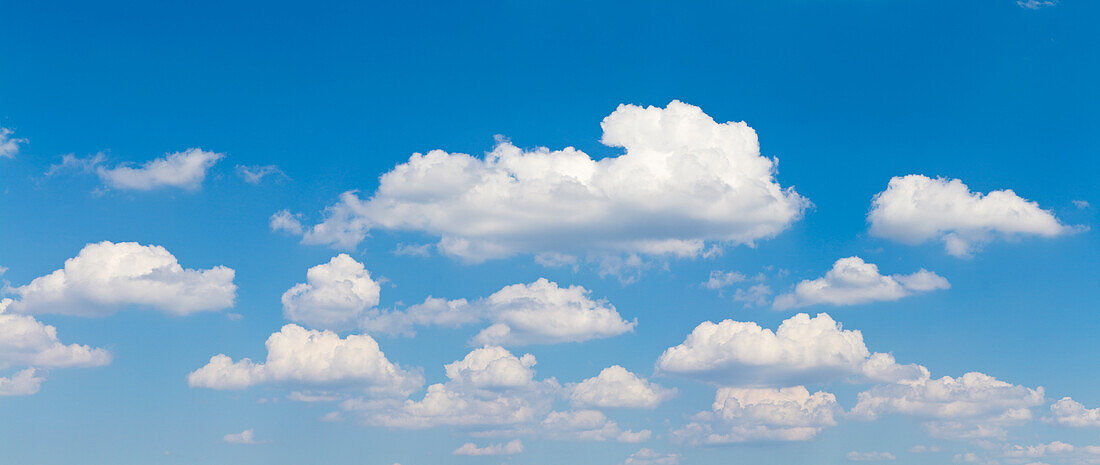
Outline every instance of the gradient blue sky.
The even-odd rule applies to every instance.
[[[1014,1],[807,0],[682,3],[537,1],[348,3],[122,2],[0,2],[0,125],[21,141],[12,157],[0,157],[0,260],[7,293],[61,267],[88,243],[111,241],[163,246],[187,269],[234,268],[237,298],[231,308],[180,316],[125,305],[112,316],[89,318],[40,312],[35,319],[56,327],[62,341],[107,349],[114,360],[96,368],[52,368],[37,394],[0,397],[0,462],[16,464],[563,464],[619,464],[644,447],[686,464],[842,464],[855,452],[887,452],[904,464],[942,464],[972,452],[980,463],[1086,463],[1085,446],[1100,444],[1100,423],[1074,428],[1051,421],[1051,403],[1067,396],[1091,409],[1100,408],[1100,337],[1096,221],[1100,62],[1100,3],[1070,0],[1029,8]],[[307,227],[321,221],[343,191],[370,197],[384,174],[416,153],[436,149],[482,156],[501,134],[519,147],[577,148],[597,159],[622,155],[622,149],[602,145],[600,121],[622,104],[663,107],[675,99],[698,107],[717,122],[744,121],[758,133],[762,155],[779,159],[776,181],[813,203],[777,236],[705,257],[643,256],[648,266],[633,279],[600,273],[598,258],[570,267],[543,267],[527,253],[473,264],[432,251],[425,257],[394,254],[399,244],[432,244],[440,238],[431,232],[377,229],[348,253],[382,283],[379,308],[403,307],[431,297],[476,299],[537,278],[584,287],[638,325],[630,333],[585,342],[508,347],[513,353],[537,356],[536,378],[577,383],[614,364],[679,393],[654,409],[605,409],[625,429],[653,431],[645,443],[555,440],[540,432],[479,438],[476,427],[392,428],[318,420],[338,405],[288,401],[294,383],[222,391],[188,386],[187,376],[216,354],[264,360],[264,341],[286,323],[281,295],[339,252],[271,229],[269,219],[278,211],[300,212]],[[1003,436],[972,439],[933,437],[919,415],[889,414],[871,422],[840,415],[811,439],[699,446],[676,440],[673,433],[714,402],[716,385],[655,372],[655,361],[703,321],[737,320],[773,329],[799,311],[828,314],[846,329],[860,330],[869,350],[928,367],[933,379],[977,371],[1015,385],[1045,389],[1045,400]],[[915,246],[869,234],[868,210],[892,177],[911,174],[959,179],[977,193],[1010,188],[1072,229],[1056,237],[998,236],[968,258],[950,256],[936,240]],[[732,299],[741,282],[719,292],[702,286],[713,270],[760,274],[775,296],[825,274],[836,260],[852,255],[877,265],[883,274],[908,274],[924,268],[946,278],[952,287],[893,300],[853,305],[814,305],[785,312]],[[194,147],[225,154],[195,190],[166,187],[145,191],[111,187],[97,175],[72,169],[47,174],[64,156],[105,155],[104,166],[138,164]],[[464,358],[482,323],[458,328],[419,328],[415,337],[374,334],[389,361],[422,369],[426,384],[446,381],[442,365]],[[451,455],[463,443],[503,443],[519,438],[525,451],[511,456],[469,457]],[[833,394],[846,413],[874,383],[837,381],[806,385]],[[1007,447],[1054,442],[1074,444],[1076,452],[1023,458],[1006,457]],[[235,166],[275,165],[283,172],[248,184],[235,171]],[[222,436],[250,429],[263,444],[227,444]],[[26,365],[0,366],[0,377],[11,376]],[[939,452],[909,453],[915,445],[936,446]],[[553,410],[570,409],[560,398]]]

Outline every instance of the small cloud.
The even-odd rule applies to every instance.
[[[406,256],[429,257],[432,245],[433,244],[410,244],[398,243],[394,251],[394,254],[400,256]]]
[[[712,270],[707,280],[702,283],[702,286],[708,289],[715,290],[720,290],[731,285],[745,281],[748,278],[743,274],[736,271],[732,271]]]
[[[253,429],[248,429],[238,433],[230,433],[223,436],[223,441],[232,444],[241,444],[252,445],[265,443],[268,441],[260,441],[255,439]]]
[[[243,319],[243,315],[242,315],[238,313],[227,313],[226,315],[227,319],[231,320],[232,321],[239,321]]]
[[[1086,209],[1090,207],[1090,203],[1084,200],[1073,200],[1072,202],[1075,207],[1079,209]]]
[[[303,231],[303,227],[300,220],[302,214],[293,214],[285,209],[274,213],[270,218],[269,224],[272,231],[283,231],[293,235],[302,235]]]
[[[289,178],[277,165],[254,165],[250,166],[242,165],[236,165],[236,173],[246,182],[250,184],[259,184],[266,176],[272,176],[279,180]]]
[[[517,454],[522,452],[524,448],[522,442],[517,439],[505,444],[496,443],[488,445],[484,447],[478,447],[473,443],[466,443],[451,453],[454,455],[479,456],[491,456],[512,455]]]
[[[1035,10],[1045,7],[1054,6],[1059,2],[1056,0],[1018,0],[1017,5],[1023,8]]]
[[[0,158],[14,158],[19,150],[19,144],[28,142],[26,139],[16,138],[11,137],[14,131],[10,129],[0,127]]]
[[[94,169],[106,161],[106,155],[102,151],[85,157],[78,157],[73,154],[62,155],[62,159],[61,163],[51,164],[45,173],[46,176],[53,176],[63,172],[67,172],[90,173],[96,171]]]
[[[851,461],[891,461],[896,460],[896,457],[892,454],[888,452],[862,452],[852,451],[847,454],[847,459]]]
[[[746,289],[737,289],[733,297],[734,301],[744,302],[746,307],[757,306],[763,306],[767,304],[772,293],[772,291],[768,285],[761,283],[752,286]]]

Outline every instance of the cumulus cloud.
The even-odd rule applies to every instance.
[[[923,425],[933,436],[958,439],[1003,438],[1006,434],[1005,427],[1022,424],[1032,419],[1030,408],[1044,403],[1044,392],[1042,387],[1033,389],[1008,383],[982,373],[971,372],[957,378],[947,376],[937,379],[906,380],[898,383],[879,385],[859,394],[856,406],[849,412],[853,417],[871,420],[886,414],[903,414],[931,420]]]
[[[109,315],[120,309],[133,306],[140,309],[157,310],[176,315],[224,309],[233,306],[237,287],[233,282],[235,271],[222,265],[204,270],[184,269],[170,252],[159,246],[144,246],[134,242],[115,243],[104,241],[87,245],[74,257],[66,260],[63,268],[35,279],[25,286],[11,288],[7,291],[19,297],[11,305],[9,310],[16,313],[41,314],[64,314],[93,317]]]
[[[1057,4],[1057,0],[1017,0],[1017,5],[1023,8],[1035,10],[1045,7],[1053,6]]]
[[[24,366],[48,368],[81,367],[103,366],[111,362],[111,356],[106,350],[85,345],[73,344],[66,345],[59,340],[55,326],[43,324],[30,316],[12,314],[4,310],[12,304],[9,298],[0,303],[0,369],[12,366]]]
[[[601,442],[611,440],[627,443],[632,443],[643,437],[647,439],[652,432],[646,430],[635,432],[622,430],[616,422],[607,418],[605,413],[595,410],[552,411],[537,427],[529,432],[538,436],[559,440],[576,441],[596,441]]]
[[[1036,202],[1025,200],[1011,190],[998,190],[987,193],[973,192],[959,179],[929,178],[920,174],[891,178],[886,190],[875,195],[868,217],[871,235],[909,244],[918,244],[933,240],[942,241],[948,253],[955,256],[969,256],[984,243],[999,237],[1008,238],[1029,236],[1052,237],[1071,232],[1074,228],[1063,225],[1050,211],[1042,209]]]
[[[434,325],[454,327],[488,319],[492,324],[478,333],[472,340],[473,345],[494,345],[513,346],[575,342],[611,337],[631,331],[637,323],[624,320],[612,305],[602,300],[591,300],[588,290],[580,286],[560,287],[544,278],[531,283],[509,285],[486,298],[474,302],[428,298],[424,303],[412,306],[404,311],[397,311],[369,313],[361,324],[364,330],[387,333],[411,334],[413,326]]]
[[[537,363],[535,357],[530,354],[525,354],[521,357],[517,357],[502,347],[496,346],[486,346],[472,351],[461,360],[445,365],[446,376],[457,383],[477,387],[519,387],[529,385],[534,377],[534,372],[531,368]]]
[[[1069,397],[1064,397],[1050,406],[1050,410],[1052,415],[1052,421],[1057,424],[1070,427],[1100,427],[1100,408],[1086,409],[1084,405],[1076,401]]]
[[[523,452],[524,447],[521,441],[517,439],[504,444],[497,443],[488,445],[484,447],[479,447],[473,443],[466,443],[451,453],[454,455],[477,456],[495,456],[514,455]]]
[[[617,364],[601,371],[598,376],[587,379],[571,387],[570,398],[575,405],[605,408],[638,408],[651,409],[657,407],[659,403],[670,398],[676,394],[676,389],[668,389],[641,378]]]
[[[1049,455],[1055,455],[1072,453],[1076,449],[1073,445],[1058,441],[1054,441],[1050,443],[1026,446],[1020,445],[1015,445],[1007,447],[1003,454],[1005,457],[1014,458],[1034,458],[1045,457]]]
[[[712,270],[707,280],[702,283],[702,286],[708,289],[715,290],[720,290],[731,285],[743,282],[747,280],[747,277],[742,273],[735,271]]]
[[[259,184],[266,176],[273,176],[277,178],[286,178],[285,173],[275,165],[255,165],[251,166],[241,165],[237,165],[235,169],[238,175],[246,182],[250,184]]]
[[[373,280],[363,264],[358,262],[346,254],[339,254],[327,263],[311,267],[307,272],[307,283],[298,283],[282,295],[283,314],[288,320],[298,322],[316,328],[340,328],[349,326],[359,320],[364,310],[378,304],[380,296],[380,285]]]
[[[897,459],[892,453],[886,452],[879,452],[875,451],[871,452],[867,452],[851,451],[846,456],[849,461],[892,461]]]
[[[657,369],[660,373],[688,377],[727,386],[778,387],[825,381],[844,376],[863,377],[879,381],[920,378],[928,372],[918,365],[897,365],[889,354],[872,354],[863,342],[862,334],[856,330],[845,330],[827,314],[822,313],[812,318],[806,314],[798,314],[782,322],[776,331],[760,327],[757,323],[726,320],[719,323],[704,322],[697,326],[682,344],[667,349],[658,359]]]
[[[810,393],[804,386],[777,389],[759,388],[719,388],[711,412],[703,412],[695,416],[695,421],[673,432],[674,439],[692,444],[717,444],[762,441],[802,441],[812,439],[825,427],[836,425],[835,417],[842,412],[833,394],[822,392]]]
[[[42,383],[45,381],[45,378],[37,376],[37,370],[34,368],[27,368],[13,374],[11,377],[0,377],[0,396],[19,396],[32,395],[38,392]]]
[[[196,148],[191,148],[184,151],[167,154],[163,157],[149,161],[136,168],[124,165],[108,168],[98,165],[96,172],[106,185],[117,189],[146,191],[166,187],[172,187],[193,190],[199,189],[209,169],[226,155]]]
[[[302,234],[303,226],[300,221],[300,215],[296,215],[289,212],[289,210],[282,210],[270,216],[269,225],[272,231],[281,231],[296,235]]]
[[[623,463],[623,465],[678,465],[680,462],[680,456],[677,454],[667,454],[659,453],[647,448],[642,448],[628,457]]]
[[[626,149],[623,155],[596,160],[575,148],[523,150],[503,139],[482,158],[439,150],[415,155],[382,176],[377,190],[366,200],[353,191],[342,194],[338,202],[328,208],[325,220],[304,232],[303,242],[352,249],[373,229],[416,231],[439,237],[438,250],[471,262],[523,254],[639,254],[655,256],[698,256],[707,249],[707,245],[748,244],[775,236],[801,217],[809,202],[791,188],[782,188],[775,179],[776,160],[761,156],[755,131],[744,123],[717,123],[696,106],[673,101],[665,108],[622,105],[602,122],[604,144]]]
[[[400,428],[424,428],[448,425],[453,426],[493,426],[527,424],[533,422],[550,411],[551,402],[561,388],[554,379],[535,381],[532,368],[537,360],[530,354],[517,357],[501,347],[488,346],[473,350],[462,359],[446,365],[445,370],[449,381],[431,385],[421,400],[407,399],[403,401],[351,399],[340,404],[344,410],[357,413],[366,424]]]
[[[793,292],[778,296],[773,304],[774,309],[781,310],[819,304],[838,305],[855,305],[881,301],[893,301],[913,294],[949,288],[950,286],[946,279],[932,272],[922,269],[909,275],[881,275],[876,264],[866,263],[859,257],[854,256],[837,260],[824,277],[812,280],[804,280],[797,284]]]
[[[294,324],[288,324],[268,338],[266,345],[268,354],[265,362],[257,363],[247,358],[235,362],[224,354],[214,355],[206,365],[188,375],[189,386],[216,389],[242,389],[254,385],[276,383],[294,385],[308,385],[362,388],[377,394],[407,394],[422,386],[423,378],[419,373],[408,371],[389,361],[375,340],[367,335],[350,335],[344,338],[331,331],[308,330]]]
[[[0,127],[0,158],[14,158],[19,150],[19,144],[27,143],[26,139],[12,137],[13,130],[6,128]]]
[[[253,429],[249,429],[238,433],[234,433],[223,435],[223,441],[227,443],[233,444],[252,445],[265,443],[267,441],[260,441],[255,439]]]

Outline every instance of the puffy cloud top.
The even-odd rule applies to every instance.
[[[1069,397],[1064,397],[1050,406],[1053,421],[1060,425],[1072,427],[1100,427],[1100,408],[1087,409],[1084,405],[1076,401]]]
[[[445,369],[447,377],[457,382],[479,387],[514,387],[528,385],[532,380],[535,372],[530,368],[536,364],[536,358],[530,354],[525,354],[518,358],[502,347],[496,346],[486,346],[472,351],[461,360],[445,365]]]
[[[5,312],[5,308],[10,304],[10,300],[6,299],[0,303],[0,369],[12,366],[27,366],[52,368],[82,366],[86,367],[106,365],[111,361],[111,356],[106,350],[78,344],[67,345],[60,342],[55,326],[46,325],[27,315],[16,315]]]
[[[473,443],[466,443],[451,453],[454,455],[477,456],[491,456],[514,455],[522,452],[524,448],[522,442],[517,439],[504,444],[496,443],[488,445],[484,447],[479,447]]]
[[[196,148],[192,148],[185,151],[168,154],[163,157],[148,161],[140,167],[119,166],[112,168],[98,167],[96,172],[107,185],[116,189],[137,190],[150,190],[163,187],[172,187],[195,190],[200,187],[209,169],[226,155]]]
[[[561,287],[556,283],[541,278],[531,283],[509,285],[485,298],[470,302],[463,299],[447,300],[430,297],[420,304],[414,305],[403,311],[379,312],[369,313],[362,323],[362,327],[368,331],[411,334],[413,326],[432,325],[454,327],[489,319],[493,323],[477,334],[472,341],[475,346],[490,345],[514,346],[576,342],[616,336],[633,330],[637,323],[625,321],[612,305],[602,300],[591,300],[588,290],[580,286]]]
[[[144,246],[134,242],[114,243],[106,241],[86,245],[76,257],[66,260],[63,268],[34,279],[27,285],[10,289],[19,299],[12,303],[9,310],[18,313],[45,313],[87,316],[104,316],[128,306],[161,311],[177,315],[228,308],[233,305],[237,287],[233,282],[235,271],[222,265],[205,270],[184,269],[172,254],[161,246]]]
[[[961,180],[940,178],[934,179],[919,174],[891,178],[886,190],[874,196],[868,218],[871,234],[904,243],[917,244],[933,240],[943,241],[949,255],[968,256],[983,243],[999,236],[1031,236],[1054,237],[1074,230],[1064,225],[1049,211],[1043,209],[1035,202],[1024,199],[1011,190],[997,190],[984,194],[971,191]]]
[[[571,399],[575,405],[608,408],[642,408],[651,409],[656,407],[661,402],[675,395],[676,389],[668,389],[650,382],[641,378],[620,366],[615,365],[604,369],[595,377],[587,379],[572,387]]]
[[[424,381],[419,374],[405,370],[388,360],[375,340],[367,335],[350,335],[342,339],[335,332],[308,330],[292,323],[270,336],[266,343],[268,353],[265,363],[256,363],[247,358],[235,362],[228,356],[221,354],[212,357],[208,364],[189,374],[189,386],[216,389],[240,389],[257,384],[276,383],[361,387],[380,394],[406,394],[420,387]]]
[[[415,155],[381,177],[380,185],[371,197],[364,200],[353,192],[344,193],[323,222],[305,232],[304,242],[352,248],[374,228],[417,231],[441,237],[438,248],[448,254],[474,261],[526,253],[620,252],[693,256],[702,252],[707,241],[745,245],[777,235],[800,217],[809,202],[790,188],[782,188],[775,179],[776,161],[760,155],[756,132],[744,123],[718,123],[696,107],[675,100],[665,108],[622,105],[602,122],[604,144],[625,149],[624,155],[596,160],[573,148],[552,151],[546,148],[525,151],[504,140],[483,158],[438,150]]]
[[[37,371],[35,368],[27,368],[16,373],[10,377],[0,377],[0,396],[17,396],[32,395],[38,392],[45,379],[36,375]]]
[[[697,420],[674,432],[673,436],[678,440],[694,444],[715,444],[757,441],[801,441],[813,438],[822,428],[837,424],[834,417],[842,412],[833,394],[822,392],[810,393],[804,386],[777,389],[757,388],[722,388],[718,390],[711,412],[705,412],[695,416]]]
[[[1044,400],[1043,387],[1032,389],[1011,384],[982,373],[971,372],[957,378],[947,377],[876,386],[859,394],[857,404],[850,412],[857,416],[872,419],[884,414],[895,413],[942,419],[970,418],[997,415],[1042,404]]]
[[[580,286],[560,287],[544,278],[528,284],[516,284],[508,286],[489,296],[485,303],[495,323],[475,336],[474,343],[481,344],[519,345],[579,342],[591,339],[612,337],[632,330],[637,322],[626,322],[610,304],[588,298],[588,291]]]
[[[704,322],[697,326],[682,344],[667,349],[659,358],[656,368],[662,373],[690,377],[729,386],[789,386],[812,382],[818,382],[841,376],[867,373],[871,378],[898,377],[906,378],[919,377],[923,374],[922,367],[912,365],[900,366],[893,363],[893,358],[883,354],[871,354],[863,342],[862,334],[856,330],[845,330],[827,314],[822,313],[812,318],[806,314],[798,314],[782,322],[776,331],[760,327],[757,323],[726,320],[719,323]]]
[[[364,310],[378,304],[380,296],[380,286],[372,279],[362,263],[358,262],[346,254],[339,254],[327,263],[315,266],[307,270],[307,283],[300,283],[287,290],[282,296],[284,316],[289,320],[318,328],[338,328],[347,326],[357,321]]]
[[[778,296],[773,305],[778,310],[818,304],[841,305],[851,305],[862,304],[878,301],[891,301],[917,293],[950,288],[946,279],[932,272],[923,269],[908,275],[881,275],[876,264],[866,263],[859,257],[854,256],[837,260],[824,277],[812,280],[804,280],[797,284],[793,292]]]

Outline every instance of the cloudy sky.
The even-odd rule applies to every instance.
[[[1100,320],[1097,161],[1099,4],[1075,1],[778,1],[709,4],[501,2],[359,4],[2,2],[0,31],[0,464],[433,464],[766,465],[850,463],[1068,465],[1100,462]]]

